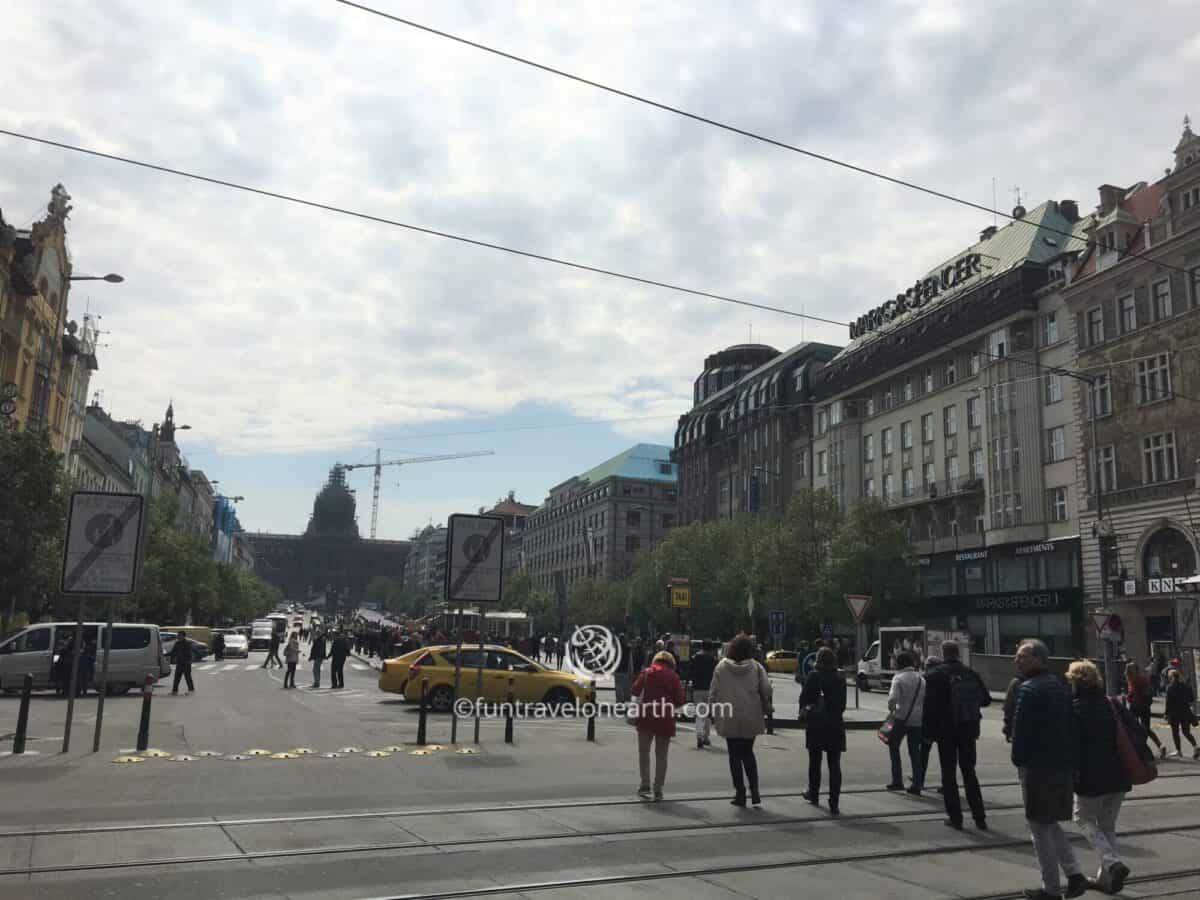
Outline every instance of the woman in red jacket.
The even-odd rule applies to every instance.
[[[637,793],[645,797],[651,795],[650,770],[650,746],[654,744],[656,758],[653,797],[656,801],[662,799],[666,772],[669,741],[675,734],[675,707],[682,707],[685,701],[683,686],[674,669],[674,657],[668,651],[660,651],[654,657],[650,666],[639,674],[632,687],[632,693],[640,697],[637,721],[640,785]]]

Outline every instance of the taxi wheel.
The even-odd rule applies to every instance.
[[[574,706],[574,696],[567,688],[557,687],[548,691],[544,699],[544,703],[548,705],[552,714],[560,714]]]
[[[449,712],[453,704],[454,697],[453,690],[449,685],[439,685],[432,690],[427,696],[426,701],[429,709],[434,712],[442,713]]]

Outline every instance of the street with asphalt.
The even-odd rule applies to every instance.
[[[0,898],[346,898],[481,896],[547,898],[666,896],[696,898],[772,897],[957,898],[1011,897],[1038,881],[1014,772],[999,727],[998,703],[985,711],[979,770],[989,811],[989,832],[949,830],[935,789],[917,797],[886,791],[888,756],[871,728],[849,731],[840,819],[805,801],[807,758],[802,730],[780,729],[756,742],[765,800],[761,809],[731,807],[727,757],[720,741],[698,749],[690,724],[682,723],[671,750],[664,802],[639,800],[634,732],[622,720],[600,719],[591,743],[584,720],[562,718],[517,721],[514,744],[503,743],[503,722],[484,720],[476,744],[471,722],[460,723],[457,746],[450,744],[450,717],[431,716],[426,745],[416,745],[418,712],[401,698],[377,690],[377,673],[366,660],[350,659],[344,691],[328,689],[328,664],[318,691],[302,652],[295,691],[282,688],[282,669],[262,670],[263,653],[248,659],[197,664],[195,693],[172,696],[164,683],[153,692],[150,749],[138,762],[119,762],[135,745],[141,697],[135,694],[107,700],[101,752],[91,753],[95,697],[79,702],[71,750],[60,754],[65,702],[40,695],[31,704],[29,754],[0,758]],[[1164,761],[1159,779],[1131,793],[1120,819],[1123,853],[1133,872],[1125,897],[1200,896],[1200,762]],[[793,716],[799,689],[789,676],[772,676],[780,716]],[[0,700],[0,750],[10,750],[18,703],[13,696]],[[884,697],[864,693],[856,718],[863,723],[881,718]],[[1079,840],[1076,847],[1090,875],[1097,865],[1094,853]],[[936,753],[929,781],[937,784]]]

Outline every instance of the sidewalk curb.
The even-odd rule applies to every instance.
[[[364,657],[356,653],[351,653],[351,657],[359,661],[368,665],[376,671],[382,671],[382,662],[370,658]]]

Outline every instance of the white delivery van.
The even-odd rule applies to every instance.
[[[274,622],[270,619],[259,619],[252,622],[249,644],[249,650],[268,649],[275,630]]]
[[[959,644],[960,657],[965,665],[970,665],[970,635],[963,631],[948,631],[937,629],[929,629],[923,626],[885,626],[879,628],[879,639],[871,643],[865,655],[858,663],[856,676],[859,688],[865,692],[877,685],[882,689],[889,688],[899,654],[906,651],[912,654],[923,663],[931,655],[940,655],[940,644],[946,640],[952,640]]]
[[[52,671],[56,652],[70,646],[77,623],[44,623],[29,626],[0,644],[0,688],[7,692],[19,690],[26,672],[32,674],[34,690],[53,688]],[[157,679],[170,671],[163,656],[158,625],[114,623],[107,680],[110,693],[120,694],[143,685],[147,674]],[[95,681],[100,679],[106,624],[93,622],[84,624],[84,641],[96,646]]]

